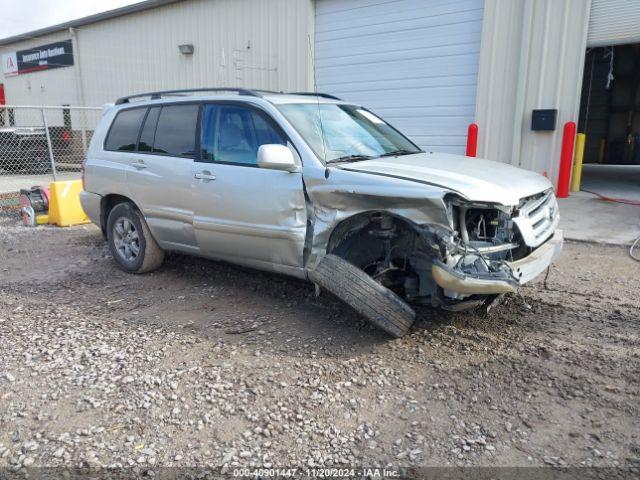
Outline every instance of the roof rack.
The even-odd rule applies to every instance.
[[[255,90],[240,88],[197,88],[193,89],[187,89],[169,90],[145,93],[132,95],[118,98],[114,104],[119,105],[129,103],[130,100],[135,98],[148,97],[152,100],[160,99],[164,96],[177,96],[185,93],[206,92],[235,92],[239,95],[243,95],[255,97],[261,97],[262,95]]]
[[[287,94],[293,95],[312,96],[316,96],[341,101],[342,99],[333,95],[324,93],[308,92],[290,92]]]

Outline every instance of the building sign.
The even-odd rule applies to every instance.
[[[3,72],[6,77],[14,76],[33,72],[53,69],[61,67],[71,66],[74,64],[73,55],[72,40],[66,40],[41,46],[9,53],[2,55]]]

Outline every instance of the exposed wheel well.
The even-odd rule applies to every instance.
[[[418,226],[409,220],[385,211],[369,211],[350,217],[339,224],[331,234],[326,252],[341,257],[361,269],[376,281],[407,300],[418,303],[425,303],[451,310],[461,310],[476,307],[495,296],[473,295],[460,299],[445,298],[442,288],[437,285],[432,274],[433,259],[442,259],[445,254],[438,239],[438,229],[443,228],[436,224]]]
[[[414,268],[416,251],[424,251],[425,239],[418,233],[416,225],[404,218],[385,211],[370,211],[355,215],[341,222],[332,232],[327,247],[327,253],[341,257],[364,271],[381,284],[403,296],[417,289],[419,275]]]
[[[103,236],[106,240],[106,226],[108,217],[111,211],[116,205],[121,203],[128,202],[135,204],[131,199],[125,196],[117,194],[110,194],[104,196],[101,201],[100,223]]]
[[[351,249],[355,238],[359,236],[369,236],[373,243],[380,244],[389,236],[394,238],[401,239],[405,242],[409,240],[416,241],[420,239],[414,224],[408,220],[397,215],[384,211],[370,211],[357,214],[344,220],[336,226],[330,236],[327,246],[327,253],[331,253],[352,261],[359,251],[366,250],[369,245],[358,244],[358,249]],[[380,234],[380,230],[389,231],[395,229],[395,233],[388,232]]]

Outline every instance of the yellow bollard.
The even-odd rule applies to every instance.
[[[576,192],[580,190],[581,177],[585,146],[586,135],[582,133],[578,133],[576,136],[573,172],[571,184],[571,191]]]

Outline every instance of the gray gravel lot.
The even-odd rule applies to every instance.
[[[0,217],[0,468],[19,469],[30,466],[102,467],[135,466],[154,469],[163,466],[432,466],[639,465],[640,457],[639,379],[640,268],[621,247],[569,243],[545,286],[541,278],[487,314],[456,314],[420,309],[418,322],[406,337],[394,341],[367,325],[348,308],[326,294],[316,299],[313,286],[296,280],[196,258],[172,255],[158,272],[138,277],[117,270],[96,227],[88,225],[64,229],[21,227],[15,218]]]

